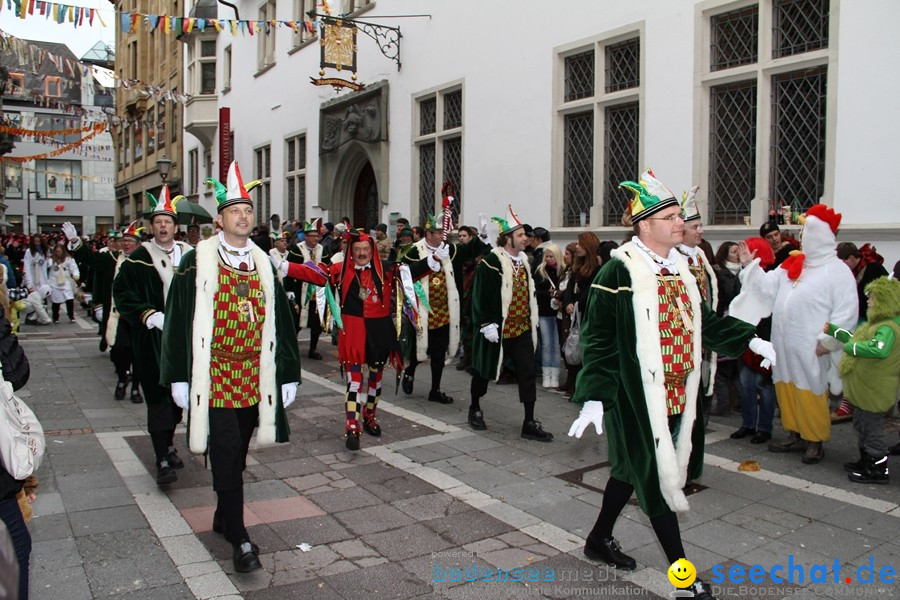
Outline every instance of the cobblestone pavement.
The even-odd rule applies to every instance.
[[[40,486],[30,527],[34,543],[31,565],[32,599],[77,600],[84,598],[272,598],[565,598],[590,595],[666,597],[674,590],[665,573],[668,565],[646,517],[635,504],[627,507],[614,532],[625,551],[638,559],[638,570],[628,574],[594,564],[582,555],[583,540],[596,518],[607,476],[605,439],[588,432],[580,442],[564,435],[578,409],[557,393],[539,389],[536,415],[557,438],[547,445],[519,438],[522,413],[515,386],[491,385],[483,405],[488,431],[474,432],[465,424],[470,376],[448,365],[442,388],[457,400],[449,406],[426,402],[431,370],[419,367],[413,396],[395,395],[393,373],[386,376],[380,415],[383,437],[363,436],[360,453],[343,450],[342,382],[327,339],[320,345],[325,361],[303,360],[303,381],[297,402],[289,409],[292,443],[251,451],[245,478],[246,519],[252,539],[260,546],[262,570],[246,575],[233,573],[229,545],[210,529],[215,498],[203,456],[188,456],[182,431],[176,441],[186,464],[175,485],[157,488],[144,406],[113,400],[115,377],[107,355],[99,353],[93,325],[80,318],[76,324],[25,328],[21,339],[32,366],[31,381],[19,394],[34,408],[47,433],[48,453],[39,472]],[[737,413],[710,423],[705,472],[689,497],[691,512],[679,515],[687,554],[706,582],[723,572],[724,581],[714,587],[719,597],[797,596],[835,598],[899,595],[897,585],[878,581],[883,566],[900,570],[900,514],[896,481],[886,486],[851,485],[840,465],[858,457],[851,424],[836,425],[823,462],[804,466],[797,455],[779,455],[727,436],[740,424]],[[734,567],[765,569],[764,583],[730,582]],[[792,583],[771,583],[770,568],[797,564]],[[737,471],[742,460],[757,460],[763,469],[753,474]],[[825,565],[827,582],[817,583],[815,565]],[[871,559],[876,581],[866,583]]]

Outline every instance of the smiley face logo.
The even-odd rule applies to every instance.
[[[685,588],[689,586],[695,581],[697,573],[693,564],[688,560],[681,558],[673,563],[669,568],[667,572],[670,581],[676,588]]]

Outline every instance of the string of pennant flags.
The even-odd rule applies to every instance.
[[[105,129],[105,125],[99,125],[98,128],[77,141],[67,144],[50,152],[27,156],[4,156],[0,157],[0,162],[16,162],[21,163],[50,158],[63,154],[79,147],[86,142],[103,132]]]
[[[115,11],[119,15],[122,31],[128,33],[135,31],[139,21],[151,30],[174,34],[190,33],[195,30],[204,32],[208,26],[219,32],[228,29],[234,36],[238,33],[253,35],[257,33],[267,34],[273,29],[279,27],[287,27],[296,32],[302,28],[314,35],[318,23],[302,20],[257,20],[213,19]],[[6,0],[6,7],[21,19],[30,17],[48,20],[59,24],[70,23],[76,28],[82,26],[93,26],[96,20],[103,27],[107,26],[100,15],[101,11],[97,9],[41,0]]]
[[[100,71],[114,79],[114,86],[129,91],[136,91],[147,97],[182,103],[186,103],[190,99],[190,95],[133,79],[124,78],[110,70],[85,63],[52,53],[29,42],[0,31],[0,46],[4,50],[15,54],[20,65],[30,67],[30,72],[44,77],[49,76],[43,71],[48,60],[61,75],[72,81],[66,84],[68,90],[81,78],[91,76],[95,81],[94,71]],[[29,95],[44,97],[44,95],[29,91]]]

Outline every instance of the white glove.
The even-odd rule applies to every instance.
[[[495,343],[499,342],[499,332],[497,324],[488,324],[480,329],[480,331],[488,342]]]
[[[435,257],[436,253],[432,254],[430,252],[426,258],[426,262],[432,272],[437,272],[441,270],[441,262]]]
[[[434,251],[434,255],[438,258],[442,260],[449,259],[450,256],[449,245],[445,243],[441,243],[441,245]]]
[[[289,300],[294,301],[296,296],[295,292],[289,291],[286,292],[286,293]]]
[[[146,319],[145,324],[148,330],[154,328],[154,327],[162,331],[164,324],[164,313],[160,312],[154,312]]]
[[[174,403],[179,407],[186,411],[189,411],[189,386],[188,382],[175,382],[171,384],[171,393]]]
[[[284,408],[287,409],[296,399],[296,395],[298,386],[298,382],[292,382],[290,383],[286,383],[281,385],[282,393],[282,400]]]
[[[275,269],[280,272],[282,276],[287,276],[288,272],[288,261],[280,259],[270,255],[269,259]]]
[[[64,222],[61,227],[63,232],[66,236],[67,240],[71,242],[79,239],[76,229],[70,222]]]
[[[488,227],[489,219],[485,213],[479,213],[479,236],[484,239],[487,239],[488,235]]]
[[[102,305],[98,306],[94,309],[94,315],[96,320],[98,321],[102,321],[103,319],[103,306]]]
[[[590,424],[594,425],[598,435],[602,434],[602,425],[604,412],[602,402],[598,401],[589,401],[585,402],[579,415],[572,424],[568,432],[568,436],[573,436],[580,439],[585,430]]]
[[[751,340],[748,346],[751,351],[763,358],[761,362],[761,367],[768,368],[776,364],[776,356],[772,343],[757,337]]]

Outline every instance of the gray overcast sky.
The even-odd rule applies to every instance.
[[[94,26],[88,25],[85,17],[84,25],[76,28],[69,22],[58,24],[41,16],[36,11],[34,15],[27,15],[25,19],[20,19],[11,11],[7,9],[5,0],[0,0],[4,3],[0,16],[0,29],[20,39],[35,40],[65,43],[79,59],[100,40],[114,47],[116,17],[112,4],[106,0],[78,0],[77,4],[68,0],[64,3],[69,5],[100,9],[102,18],[108,27],[103,27],[95,16]]]

